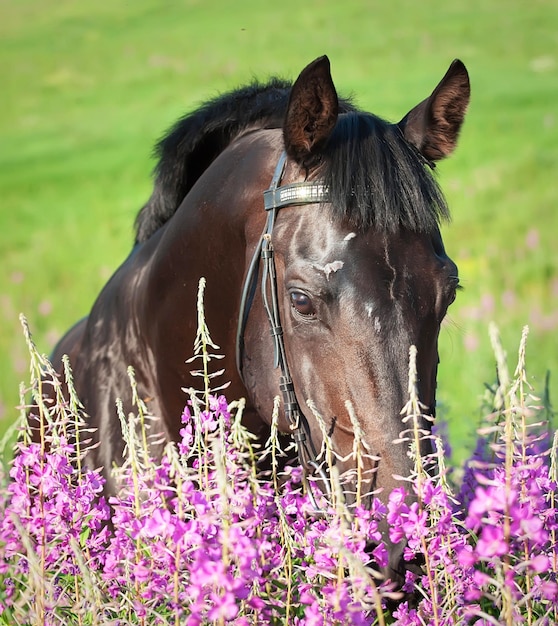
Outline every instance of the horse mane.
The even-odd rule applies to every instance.
[[[135,219],[136,243],[145,241],[171,218],[190,189],[218,155],[247,129],[281,128],[286,114],[292,83],[275,77],[265,83],[255,82],[207,101],[194,111],[179,119],[166,135],[157,143],[154,151],[159,160],[154,170],[154,188],[151,196]],[[340,110],[345,111],[354,110],[349,100],[340,100]]]
[[[415,231],[433,232],[441,219],[449,216],[445,198],[431,173],[425,166],[425,160],[404,138],[399,127],[371,114],[358,111],[349,100],[339,99],[340,115],[334,131],[320,154],[320,174],[329,190],[333,215],[357,229],[377,228],[383,231],[394,231],[401,227]],[[218,155],[247,129],[282,128],[292,84],[276,77],[265,83],[255,82],[212,99],[180,119],[156,145],[155,150],[158,162],[154,170],[154,189],[149,199],[135,219],[136,243],[146,241],[172,217],[191,188]]]

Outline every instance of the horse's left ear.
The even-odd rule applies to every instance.
[[[398,124],[407,140],[418,148],[421,153],[429,160],[434,161],[447,157],[454,151],[470,98],[470,86],[468,73],[464,64],[459,60],[455,60],[430,96],[410,111]]]
[[[317,153],[329,137],[337,121],[339,107],[337,94],[331,77],[329,60],[326,56],[322,56],[311,63],[302,71],[292,88],[283,129],[285,148],[289,156],[299,163],[308,163],[312,156]]]

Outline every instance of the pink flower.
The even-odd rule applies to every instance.
[[[207,614],[210,621],[229,620],[234,619],[238,613],[238,607],[236,603],[234,595],[229,591],[225,591],[222,595],[215,593],[210,594],[210,599],[213,605]]]
[[[173,525],[171,523],[171,514],[169,510],[157,508],[153,511],[152,515],[146,517],[143,525],[142,534],[146,537],[154,538],[158,536],[165,537],[172,533],[173,529]]]
[[[503,529],[498,526],[492,526],[488,525],[483,527],[476,548],[476,552],[480,558],[490,558],[496,556],[502,556],[508,552],[508,544],[503,535]]]
[[[465,567],[470,567],[474,565],[477,561],[477,557],[473,550],[472,546],[466,544],[457,552],[457,557],[459,564]]]
[[[544,554],[538,554],[529,560],[529,567],[534,571],[538,573],[542,573],[548,571],[551,565],[548,557]]]

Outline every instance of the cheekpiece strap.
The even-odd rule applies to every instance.
[[[236,357],[238,372],[243,380],[242,365],[244,346],[244,332],[255,292],[259,269],[260,257],[263,262],[261,288],[264,309],[267,315],[273,340],[275,357],[273,366],[281,368],[280,387],[282,393],[285,413],[294,438],[299,459],[303,472],[303,479],[309,495],[317,514],[323,513],[319,508],[310,486],[306,484],[309,476],[314,474],[323,480],[326,491],[331,498],[331,488],[328,476],[322,463],[318,461],[307,423],[296,396],[287,361],[279,310],[276,275],[271,236],[278,209],[291,205],[299,205],[326,202],[329,196],[327,187],[321,183],[305,182],[279,186],[285,170],[288,155],[283,151],[275,169],[269,189],[264,192],[264,206],[267,213],[266,224],[249,266],[242,290],[236,339]]]

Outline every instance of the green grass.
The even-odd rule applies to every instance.
[[[554,250],[558,223],[556,173],[558,158],[558,61],[556,33],[558,6],[555,2],[517,0],[424,2],[284,1],[280,3],[215,1],[159,2],[152,0],[101,2],[58,0],[0,1],[0,61],[3,96],[0,100],[0,248],[2,263],[0,289],[0,431],[13,418],[19,380],[28,376],[25,347],[17,316],[24,311],[40,347],[48,353],[58,336],[89,309],[98,291],[131,248],[133,217],[150,193],[151,147],[160,135],[180,115],[205,98],[259,76],[278,74],[294,77],[306,63],[322,53],[330,55],[335,83],[341,92],[354,93],[360,106],[391,119],[399,119],[433,88],[455,56],[465,61],[472,78],[472,103],[457,154],[439,167],[439,176],[453,210],[454,222],[443,230],[447,249],[459,264],[464,287],[441,334],[439,396],[449,420],[453,443],[462,450],[474,433],[481,383],[495,378],[486,325],[496,318],[507,346],[518,342],[522,325],[531,324],[527,363],[536,389],[541,389],[547,368],[558,374],[558,256]]]

